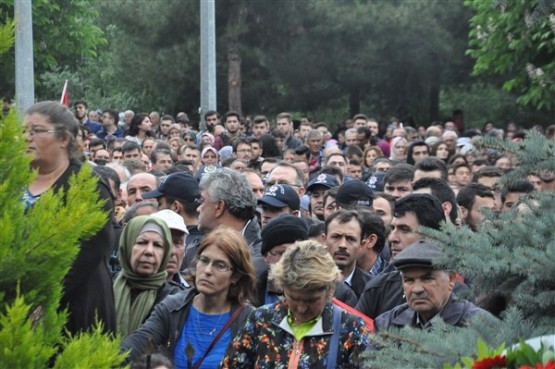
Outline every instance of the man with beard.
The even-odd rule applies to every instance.
[[[237,112],[229,111],[224,116],[224,126],[226,130],[226,133],[222,135],[223,140],[225,146],[231,145],[234,139],[241,137],[243,135],[240,129],[241,121],[241,116]]]
[[[88,118],[88,105],[84,100],[79,100],[74,103],[74,114],[77,119],[80,123],[88,128],[95,136],[102,127],[100,123],[92,121]]]
[[[329,217],[325,223],[325,243],[336,264],[341,271],[343,281],[350,286],[357,296],[359,298],[367,281],[370,279],[370,275],[357,267],[356,263],[361,244],[366,235],[363,234],[364,226],[363,220],[358,211],[341,209]]]

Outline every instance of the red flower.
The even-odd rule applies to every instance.
[[[472,369],[487,369],[504,367],[506,364],[506,356],[496,355],[497,356],[482,359],[480,360],[475,361],[472,367]]]
[[[549,360],[545,366],[543,364],[539,363],[536,364],[536,368],[535,368],[528,366],[520,366],[519,369],[555,369],[555,362],[551,360]]]

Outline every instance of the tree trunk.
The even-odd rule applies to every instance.
[[[228,100],[229,110],[237,112],[242,115],[241,88],[241,59],[238,41],[238,37],[234,35],[235,36],[229,36],[227,40],[228,66]]]
[[[357,86],[357,88],[353,88],[350,92],[349,97],[350,117],[351,118],[355,115],[360,113],[360,90]]]

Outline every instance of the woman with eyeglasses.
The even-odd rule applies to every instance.
[[[27,152],[31,157],[31,169],[36,170],[37,174],[27,188],[23,189],[22,200],[27,210],[40,200],[41,196],[51,189],[56,193],[66,193],[70,188],[70,177],[81,170],[83,157],[79,142],[83,142],[84,134],[80,131],[81,126],[72,112],[56,101],[45,101],[34,104],[24,114],[24,138],[27,145]],[[63,294],[60,307],[69,311],[66,328],[71,334],[87,330],[95,325],[96,321],[102,322],[105,332],[116,332],[116,318],[111,277],[107,268],[106,263],[113,249],[114,231],[111,223],[108,219],[101,229],[89,239],[81,241],[78,254],[63,282]],[[108,183],[98,178],[97,191],[100,201],[104,201],[103,210],[109,215],[113,210],[113,201]]]
[[[131,360],[145,353],[148,346],[154,345],[156,349],[165,349],[173,359],[176,368],[214,368],[218,366],[234,336],[243,325],[247,316],[252,309],[246,302],[252,300],[255,283],[255,273],[248,247],[242,235],[234,230],[224,228],[213,231],[204,238],[198,250],[193,277],[194,287],[167,298],[157,306],[147,321],[134,333],[123,341],[122,350],[126,351],[131,349]]]

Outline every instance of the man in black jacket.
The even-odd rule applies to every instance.
[[[442,251],[438,245],[420,240],[399,253],[392,264],[401,272],[402,283],[407,302],[377,317],[375,321],[375,330],[383,330],[393,327],[401,328],[407,326],[429,330],[432,326],[431,320],[438,315],[447,324],[457,326],[465,326],[469,318],[475,314],[490,315],[486,311],[465,300],[459,300],[453,292],[456,280],[456,273],[435,263],[442,255]]]
[[[297,241],[303,241],[308,239],[308,227],[304,219],[289,214],[285,214],[272,219],[262,231],[262,246],[261,251],[264,258],[255,258],[255,266],[257,270],[256,299],[254,305],[259,306],[272,303],[281,299],[283,292],[275,287],[268,279],[269,266],[278,262],[283,254],[290,245]],[[341,281],[337,281],[335,291],[334,297],[339,300],[350,306],[356,305],[357,297],[352,290]]]
[[[390,245],[393,259],[405,248],[421,239],[421,235],[418,231],[419,226],[440,229],[440,223],[445,220],[444,212],[440,201],[434,196],[427,194],[412,194],[398,200],[395,206],[394,217],[391,224],[392,230],[388,238]],[[405,302],[401,281],[400,271],[395,270],[391,263],[381,274],[371,279],[366,285],[357,305],[357,310],[374,319],[379,315]]]

